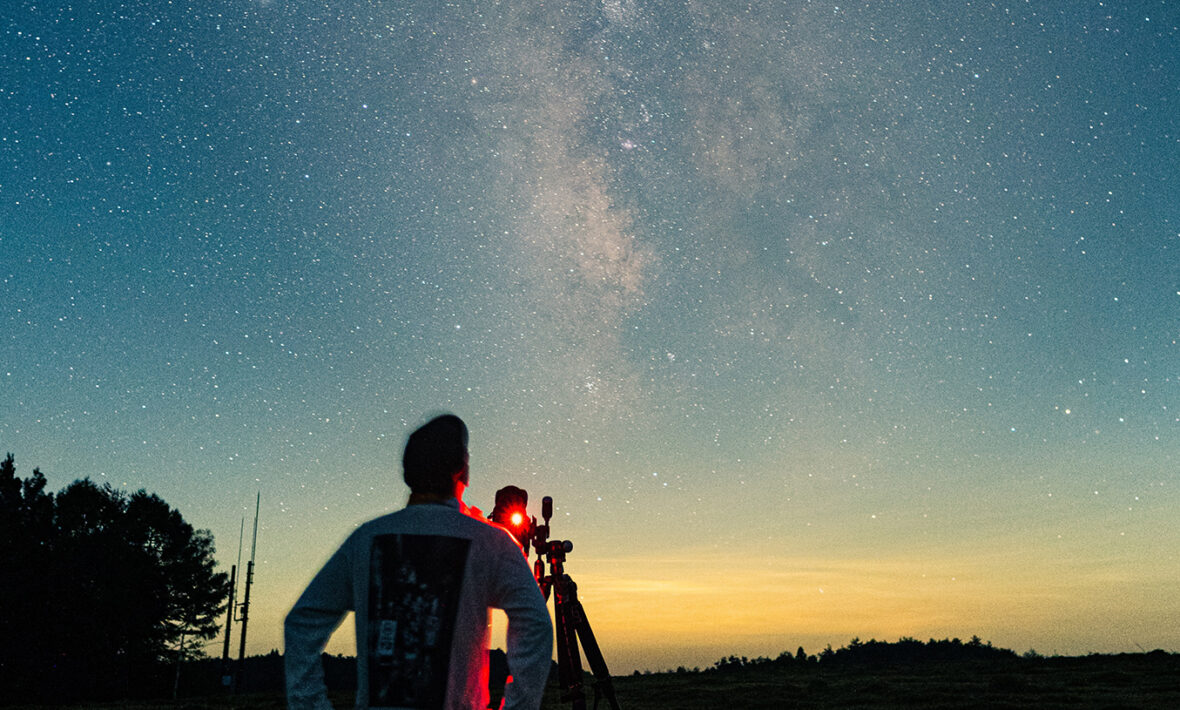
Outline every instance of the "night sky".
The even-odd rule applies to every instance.
[[[20,476],[40,466],[54,491],[79,478],[155,492],[216,538],[221,566],[235,564],[243,518],[248,558],[256,493],[262,498],[249,652],[281,648],[281,619],[307,581],[357,523],[405,504],[399,459],[406,434],[434,413],[453,410],[471,426],[471,503],[490,510],[495,489],[511,483],[555,499],[554,535],[575,541],[568,563],[612,672],[704,665],[727,655],[769,655],[862,639],[981,637],[1007,649],[1068,653],[1180,649],[1180,480],[1180,6],[1173,2],[754,2],[625,0],[532,2],[13,2],[0,13],[0,452],[14,452]],[[350,650],[347,626],[328,650]]]

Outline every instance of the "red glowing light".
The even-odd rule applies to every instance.
[[[518,512],[513,512],[510,517],[511,522],[512,526],[516,527],[521,525],[524,521],[524,517],[522,513]]]

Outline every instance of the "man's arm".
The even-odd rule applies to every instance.
[[[284,627],[284,653],[288,706],[289,710],[331,710],[324,679],[321,655],[328,640],[353,605],[352,586],[352,571],[346,542],[317,574],[286,617]]]
[[[545,601],[527,562],[516,547],[511,546],[501,566],[500,588],[503,593],[498,605],[508,616],[507,643],[507,661],[512,680],[506,687],[503,710],[536,710],[540,704],[552,661],[553,628]]]

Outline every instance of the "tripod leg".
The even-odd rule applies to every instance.
[[[566,584],[560,580],[553,583],[555,628],[558,656],[558,671],[559,681],[563,691],[562,700],[571,701],[572,710],[585,710],[585,696],[583,688],[582,668],[574,620],[570,618],[571,611],[570,600],[567,596]]]
[[[577,598],[576,587],[572,580],[568,580],[568,599],[566,603],[569,609],[569,618],[566,622],[571,625],[585,652],[587,661],[596,680],[594,687],[596,709],[600,692],[607,700],[612,710],[621,710],[616,697],[612,680],[605,661],[581,604]]]

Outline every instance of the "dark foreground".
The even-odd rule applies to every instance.
[[[846,668],[750,668],[727,672],[668,674],[615,679],[616,690],[623,710],[654,710],[722,708],[729,710],[777,710],[791,708],[950,708],[1107,710],[1153,708],[1167,709],[1180,708],[1180,656],[1164,654],[1021,660],[1013,662],[924,664],[910,667]],[[564,707],[554,702],[545,708]]]
[[[726,670],[640,675],[612,679],[622,710],[779,710],[797,708],[885,709],[890,708],[948,708],[1108,710],[1153,708],[1180,708],[1180,655],[1156,652],[1152,654],[1066,658],[1020,659],[1007,662],[955,662],[869,667],[824,668],[814,664],[783,666],[767,665]],[[280,710],[286,706],[279,694],[258,694],[231,698],[198,698],[168,702],[148,702],[77,705],[72,708],[129,708],[133,710]],[[548,689],[542,710],[570,709],[570,703],[560,701],[557,687]],[[352,693],[333,693],[336,708],[344,710],[352,706]],[[594,708],[593,690],[587,687],[587,708]],[[603,699],[598,708],[610,708]]]

